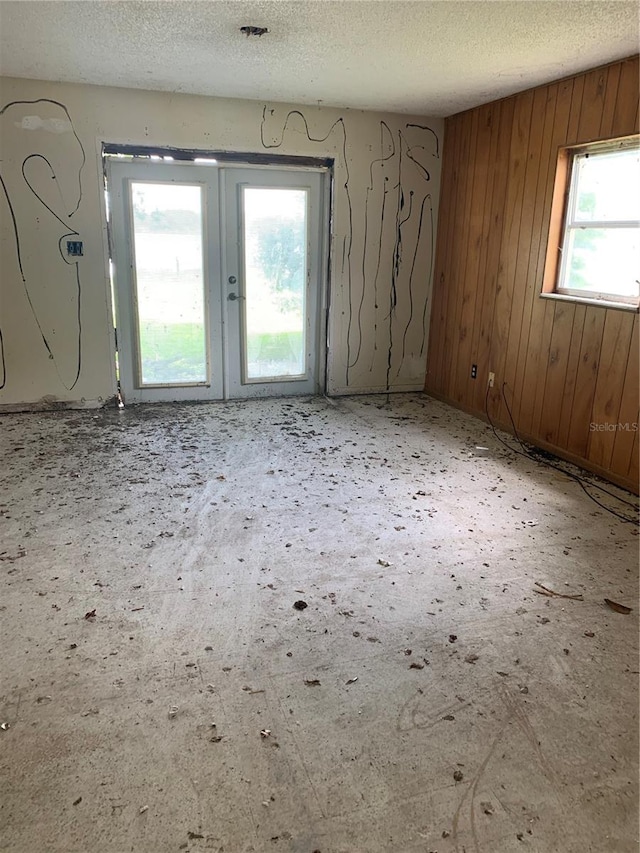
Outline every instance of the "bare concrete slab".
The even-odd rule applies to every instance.
[[[0,419],[0,730],[0,849],[22,853],[102,853],[190,851],[325,853],[636,852],[638,844],[638,530],[597,507],[568,477],[504,449],[486,426],[421,395],[348,399],[272,400],[226,404],[149,406],[116,411],[8,415]],[[628,616],[607,608],[604,597],[634,608]],[[599,493],[600,500],[633,516],[632,508]],[[538,585],[582,600],[541,594]]]

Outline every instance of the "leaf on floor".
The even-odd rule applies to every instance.
[[[604,601],[607,606],[614,611],[624,615],[628,615],[632,610],[632,608],[621,604],[611,600],[605,597]]]

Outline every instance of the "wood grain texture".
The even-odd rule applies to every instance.
[[[635,465],[637,465],[637,435],[640,419],[640,345],[639,338],[640,320],[639,316],[635,314],[629,355],[618,417],[618,422],[623,426],[614,433],[610,438],[613,443],[612,456],[608,467],[617,474],[623,476],[629,473],[632,468],[634,441],[636,450]]]
[[[640,67],[638,56],[447,118],[427,376],[424,390],[484,418],[488,371],[496,372],[496,382],[487,399],[492,420],[511,431],[505,395],[519,432],[536,442],[638,492],[638,404],[639,367],[638,314],[541,298],[559,149],[564,146],[637,133]],[[593,423],[630,424],[629,429],[593,429]],[[471,364],[478,364],[478,379],[471,380]]]

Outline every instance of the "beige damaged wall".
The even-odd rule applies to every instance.
[[[0,91],[0,215],[0,406],[59,401],[98,403],[111,398],[115,390],[113,344],[102,190],[101,143],[108,142],[336,158],[330,294],[328,386],[331,393],[421,389],[424,381],[441,157],[442,120],[342,110],[13,79],[3,79]],[[66,242],[75,236],[84,243],[84,255],[77,260],[67,257]]]

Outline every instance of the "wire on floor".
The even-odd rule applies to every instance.
[[[600,501],[588,491],[585,484],[597,489],[612,498],[631,507],[638,514],[638,505],[617,495],[594,482],[581,477],[539,455],[535,448],[529,450],[520,439],[505,392],[506,381],[502,383],[501,392],[510,420],[515,438],[520,446],[521,450],[513,447],[503,439],[499,435],[489,413],[489,396],[490,386],[487,386],[487,391],[485,397],[485,414],[496,439],[510,451],[538,463],[543,464],[558,471],[578,483],[587,496],[600,507],[624,522],[632,524],[636,527],[640,526],[637,518],[631,518],[624,514],[613,509]]]

